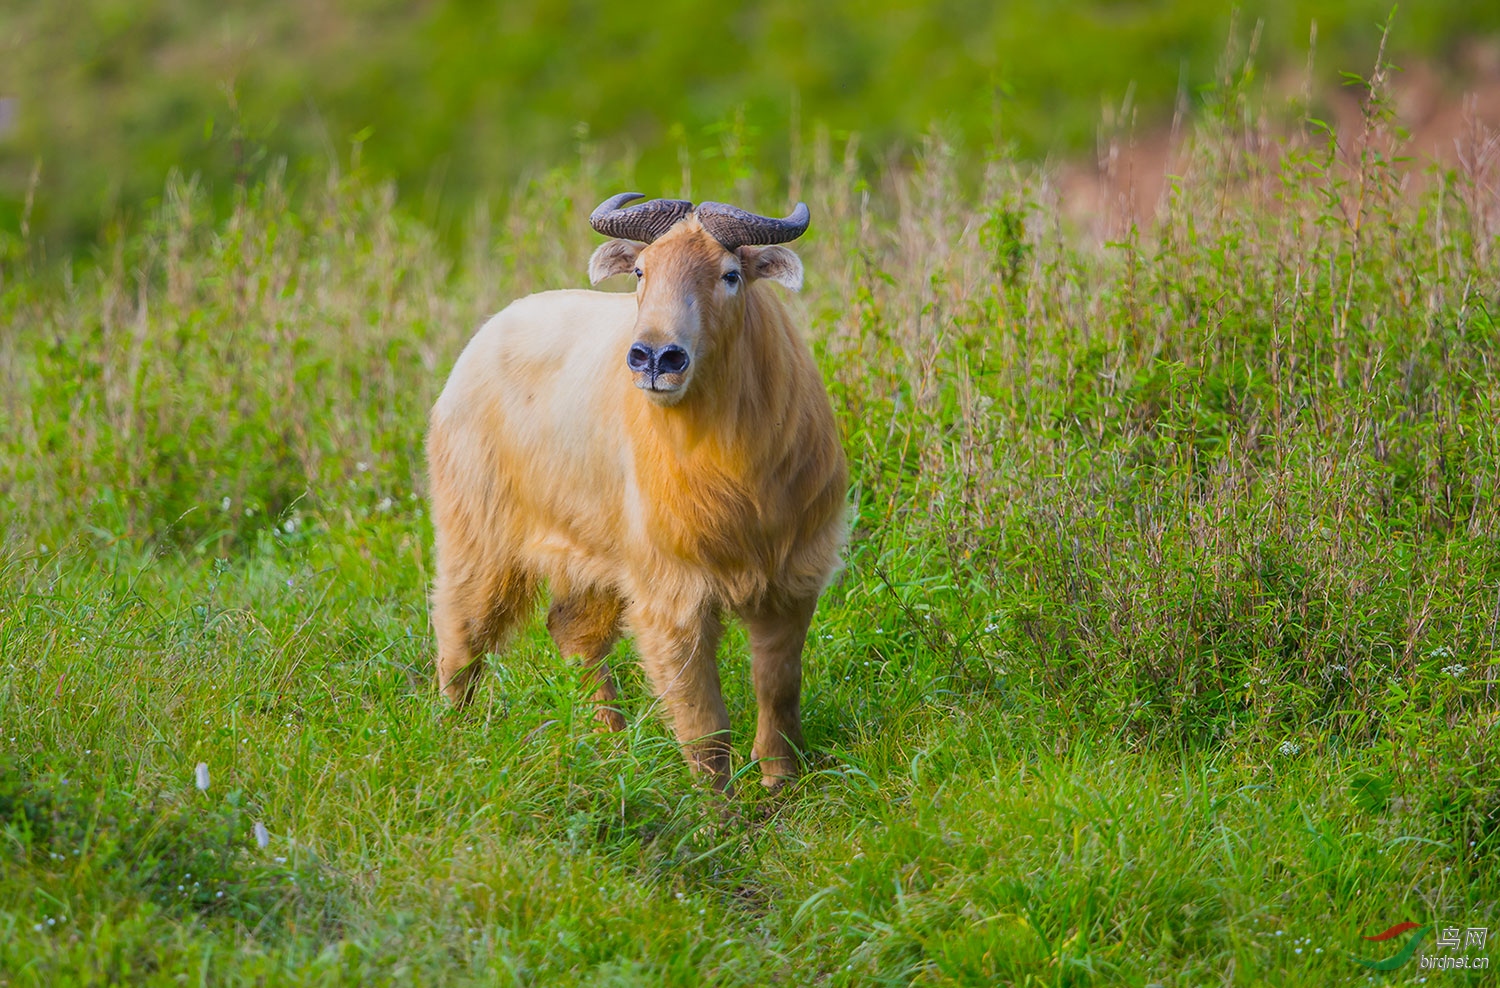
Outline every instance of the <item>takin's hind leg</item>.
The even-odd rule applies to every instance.
[[[574,591],[558,585],[547,619],[547,627],[563,658],[578,657],[583,659],[589,676],[597,687],[593,698],[596,704],[595,717],[603,730],[620,731],[626,726],[622,713],[613,705],[619,695],[607,658],[619,636],[623,602],[613,592],[596,588]]]
[[[436,664],[439,687],[456,708],[465,706],[471,700],[485,653],[493,650],[508,630],[524,617],[535,595],[536,585],[522,570],[507,566],[468,567],[461,571],[445,566],[441,557],[434,589],[432,615],[438,648]]]

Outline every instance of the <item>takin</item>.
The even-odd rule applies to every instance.
[[[629,272],[637,279],[634,294],[576,290],[545,291],[516,301],[488,321],[465,347],[431,413],[427,447],[437,566],[432,603],[438,685],[455,706],[468,702],[484,657],[529,610],[544,583],[552,596],[546,625],[563,657],[580,657],[595,687],[596,717],[607,730],[625,727],[607,658],[622,630],[632,635],[649,681],[692,768],[723,789],[730,779],[729,717],[722,696],[716,652],[726,613],[737,614],[747,628],[758,717],[753,753],[768,787],[796,776],[801,755],[801,655],[817,599],[836,572],[846,535],[847,469],[829,399],[810,352],[777,287],[800,290],[803,264],[785,244],[806,231],[809,211],[802,203],[785,220],[758,216],[726,204],[655,200],[624,207],[642,195],[629,192],[608,198],[590,217],[594,229],[610,238],[589,259],[590,282]]]

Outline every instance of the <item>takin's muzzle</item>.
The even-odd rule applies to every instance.
[[[637,340],[628,349],[626,357],[627,366],[633,374],[635,386],[645,391],[667,394],[680,390],[684,384],[691,359],[687,350],[678,344],[670,343],[658,348],[643,340]]]

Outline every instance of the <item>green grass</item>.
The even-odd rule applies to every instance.
[[[805,719],[814,770],[790,791],[767,795],[747,777],[726,800],[693,783],[629,660],[622,662],[629,731],[594,734],[581,671],[557,660],[538,621],[517,637],[462,716],[447,711],[433,688],[425,595],[431,574],[420,452],[426,410],[468,333],[507,299],[539,288],[581,284],[591,237],[582,218],[603,193],[588,162],[542,179],[504,215],[474,220],[457,264],[384,188],[357,177],[251,186],[221,222],[191,185],[171,185],[159,215],[59,273],[13,241],[0,264],[0,984],[710,984],[1321,985],[1379,980],[1348,957],[1395,954],[1358,937],[1401,921],[1500,928],[1500,810],[1494,634],[1500,585],[1495,294],[1500,268],[1494,163],[1403,187],[1374,109],[1374,139],[1339,156],[1300,139],[1274,161],[1243,152],[1246,105],[1229,92],[1189,156],[1157,226],[1096,246],[1062,231],[1048,177],[999,158],[976,196],[955,177],[955,153],[934,144],[914,170],[867,172],[833,146],[811,149],[805,310],[851,458],[855,523],[847,570],[822,601],[806,663]],[[720,655],[743,767],[752,717],[742,635],[731,632]]]
[[[719,159],[730,170],[780,171],[820,131],[863,134],[871,157],[901,154],[935,129],[977,151],[992,142],[1016,145],[1027,157],[1091,155],[1103,106],[1148,134],[1180,108],[1196,113],[1198,91],[1217,82],[1226,41],[1242,48],[1254,35],[1268,75],[1298,80],[1315,54],[1309,87],[1326,116],[1324,94],[1340,85],[1339,71],[1370,66],[1394,6],[1389,0],[1258,0],[1233,8],[1184,0],[1012,0],[1008,3],[760,0],[755,3],[659,2],[649,10],[595,0],[515,0],[489,5],[449,0],[242,0],[227,6],[173,0],[50,0],[0,5],[0,97],[15,98],[15,132],[0,135],[0,229],[14,230],[22,217],[55,258],[94,242],[100,225],[123,213],[139,221],[171,172],[204,176],[217,209],[284,156],[307,173],[350,158],[398,183],[403,203],[439,224],[447,240],[477,202],[508,202],[539,167],[572,154],[582,133],[604,143],[612,184],[676,189],[683,156]],[[1500,7],[1472,0],[1427,0],[1399,6],[1393,42],[1402,56],[1460,75],[1466,46],[1500,33]]]

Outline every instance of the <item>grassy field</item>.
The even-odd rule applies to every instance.
[[[778,174],[818,130],[861,133],[870,161],[906,155],[924,133],[936,131],[978,152],[991,142],[1014,146],[1025,156],[1091,154],[1104,107],[1148,131],[1171,120],[1216,73],[1227,42],[1242,47],[1255,37],[1263,71],[1300,89],[1304,69],[1311,66],[1312,115],[1330,118],[1326,94],[1340,86],[1339,71],[1372,64],[1386,19],[1394,21],[1393,55],[1435,67],[1450,87],[1466,74],[1466,47],[1500,36],[1500,5],[1472,0],[1428,0],[1395,8],[1390,0],[1259,0],[1234,7],[1179,0],[1042,0],[910,2],[906,0],[757,0],[753,4],[660,0],[649,10],[599,0],[475,2],[465,0],[239,0],[227,5],[168,0],[49,0],[0,4],[0,101],[0,181],[0,230],[13,231],[22,218],[55,258],[94,242],[101,223],[148,215],[170,171],[202,175],[214,212],[221,217],[238,187],[254,184],[282,156],[310,172],[352,156],[397,183],[400,200],[451,240],[474,202],[519,198],[540,165],[571,156],[583,133],[651,185],[675,179],[681,154],[748,146],[759,171]]]
[[[5,241],[0,269],[0,984],[1322,985],[1426,978],[1416,961],[1386,975],[1350,958],[1392,958],[1399,945],[1359,939],[1402,921],[1481,929],[1500,935],[1500,791],[1495,638],[1500,609],[1500,369],[1496,365],[1500,163],[1470,147],[1472,168],[1404,178],[1380,121],[1342,154],[1303,138],[1269,156],[1244,150],[1257,125],[1233,87],[1220,93],[1153,228],[1094,246],[1064,231],[1048,177],[1001,157],[975,192],[956,177],[954,150],[929,144],[915,168],[870,171],[838,143],[810,147],[796,190],[813,209],[803,305],[851,459],[855,524],[846,572],[821,603],[806,664],[805,721],[815,769],[791,790],[769,795],[747,779],[727,801],[693,784],[628,660],[626,735],[594,734],[580,671],[558,661],[538,620],[499,659],[469,712],[449,713],[433,688],[425,594],[432,571],[420,452],[426,413],[461,345],[486,314],[532,289],[583,285],[600,166],[589,158],[536,181],[504,215],[474,217],[457,262],[377,184],[349,175],[249,185],[224,221],[191,183],[173,182],[152,220],[64,270],[36,267],[25,238]],[[731,632],[720,655],[743,767],[752,717],[743,636]],[[697,174],[696,190],[774,208],[752,176]],[[1443,984],[1493,984],[1493,974],[1439,972]]]

